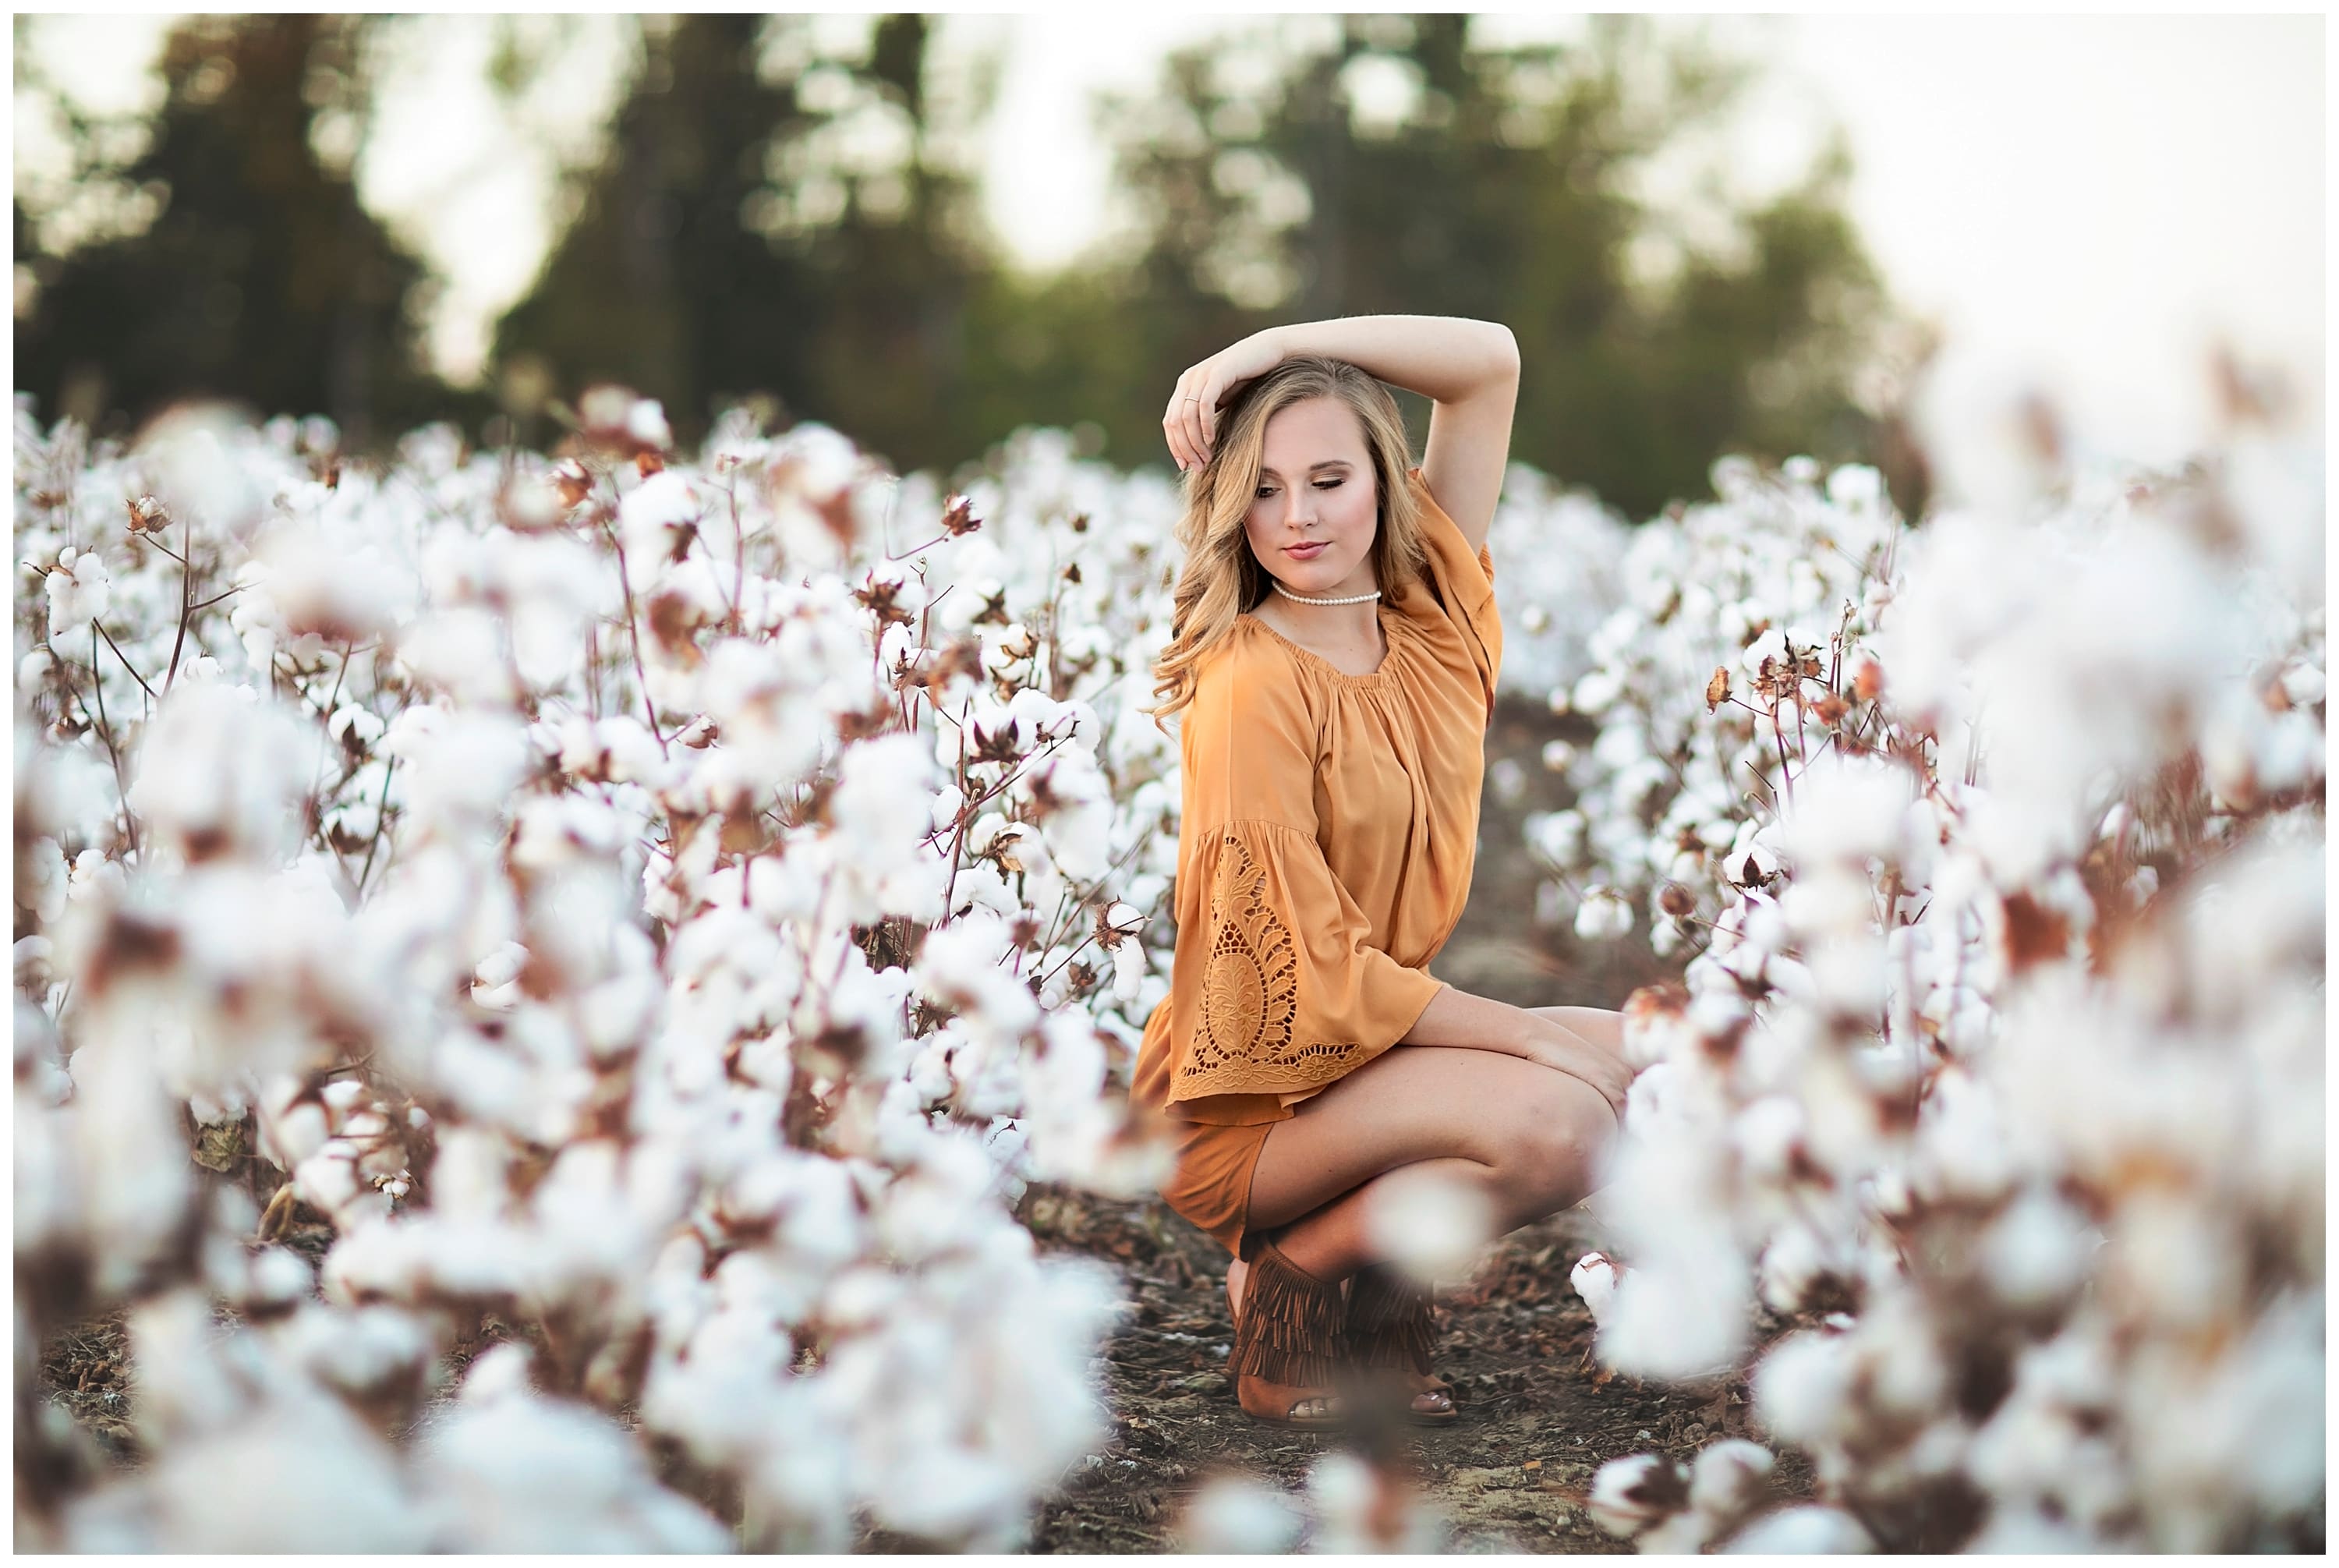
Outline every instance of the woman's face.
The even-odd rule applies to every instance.
[[[1377,531],[1377,502],[1374,475],[1359,421],[1344,402],[1318,396],[1288,406],[1271,416],[1265,426],[1261,469],[1245,524],[1250,546],[1260,564],[1292,593],[1316,597],[1372,592],[1377,587],[1368,553]],[[1308,555],[1293,555],[1289,547],[1305,542],[1320,546]]]

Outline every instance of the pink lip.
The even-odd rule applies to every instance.
[[[1327,546],[1328,541],[1319,541],[1311,545],[1287,547],[1287,553],[1298,558],[1311,558]]]

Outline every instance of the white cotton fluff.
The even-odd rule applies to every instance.
[[[1655,1454],[1643,1454],[1607,1461],[1594,1475],[1587,1504],[1594,1521],[1611,1534],[1629,1539],[1641,1534],[1686,1507],[1689,1498],[1689,1473],[1678,1464]]]
[[[221,685],[175,686],[157,708],[138,750],[127,801],[132,811],[192,861],[234,852],[274,862],[295,843],[300,816],[294,805],[309,787],[315,766],[315,745],[291,713],[275,702],[252,702]]]
[[[1604,1318],[1624,1270],[1604,1253],[1594,1251],[1584,1255],[1574,1265],[1570,1275],[1571,1284],[1590,1311],[1597,1326]]]
[[[1783,629],[1774,626],[1746,646],[1740,656],[1740,666],[1749,675],[1760,676],[1766,666],[1783,666],[1788,657],[1787,639]]]
[[[688,476],[683,470],[668,468],[650,476],[631,489],[619,503],[619,526],[628,551],[627,574],[638,587],[653,579],[656,567],[672,555],[682,529],[694,526],[706,508],[706,501]]]
[[[586,1406],[512,1389],[492,1399],[463,1399],[449,1416],[428,1434],[418,1467],[432,1503],[439,1536],[448,1549],[473,1552],[573,1553],[577,1552],[717,1553],[734,1549],[732,1533],[696,1504],[662,1486],[654,1476],[645,1453],[622,1428]]]
[[[1581,814],[1568,809],[1547,813],[1530,814],[1522,825],[1528,847],[1554,866],[1564,867],[1574,863],[1583,851],[1585,820]]]
[[[1774,1345],[1755,1369],[1753,1383],[1756,1414],[1770,1432],[1781,1441],[1811,1447],[1834,1439],[1847,1416],[1842,1407],[1851,1376],[1850,1352],[1844,1336],[1805,1332],[1791,1334]]]
[[[1726,1439],[1700,1451],[1692,1465],[1689,1494],[1690,1508],[1712,1520],[1716,1530],[1727,1530],[1767,1495],[1775,1464],[1775,1455],[1760,1445],[1742,1439]]]
[[[1136,936],[1129,936],[1114,945],[1112,950],[1114,976],[1111,990],[1115,1001],[1127,1002],[1135,1001],[1147,972],[1145,951]]]
[[[1874,1539],[1848,1514],[1822,1505],[1802,1504],[1765,1514],[1720,1547],[1723,1553],[1795,1556],[1875,1552],[1878,1548]]]
[[[1349,1554],[1369,1552],[1434,1553],[1443,1549],[1443,1528],[1436,1514],[1402,1491],[1391,1497],[1390,1488],[1402,1485],[1388,1472],[1377,1470],[1357,1455],[1335,1451],[1318,1459],[1309,1472],[1306,1490],[1316,1524],[1308,1545],[1314,1553]]]
[[[1244,1475],[1221,1475],[1204,1484],[1186,1509],[1177,1531],[1184,1549],[1191,1553],[1254,1554],[1288,1552],[1298,1543],[1305,1519],[1286,1494]]]
[[[1632,929],[1634,914],[1633,904],[1614,890],[1604,885],[1595,885],[1587,889],[1575,916],[1574,927],[1576,935],[1584,941],[1603,941],[1623,935]]]
[[[294,1380],[278,1379],[262,1405],[238,1417],[222,1408],[199,1439],[170,1445],[131,1482],[86,1494],[69,1507],[63,1529],[74,1550],[94,1553],[159,1552],[241,1555],[281,1553],[418,1553],[431,1548],[426,1504],[391,1450],[342,1401]]]
[[[2045,1307],[2065,1298],[2085,1278],[2092,1249],[2086,1238],[2089,1228],[2086,1218],[2065,1199],[2034,1187],[2024,1190],[1989,1227],[1979,1246],[1982,1270],[1995,1294],[2016,1307]]]
[[[70,545],[60,551],[56,567],[46,574],[44,587],[49,603],[49,635],[53,642],[61,642],[73,632],[87,635],[90,621],[102,620],[111,605],[111,577],[102,558],[94,550],[78,552]]]
[[[1491,1236],[1495,1217],[1491,1202],[1480,1188],[1460,1180],[1419,1171],[1400,1171],[1374,1185],[1365,1218],[1367,1234],[1377,1251],[1423,1281],[1449,1278],[1466,1273]]]

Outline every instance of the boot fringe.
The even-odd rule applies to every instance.
[[[1387,1264],[1373,1264],[1359,1270],[1352,1278],[1346,1326],[1350,1354],[1358,1364],[1369,1367],[1397,1367],[1426,1375],[1430,1371],[1434,1337],[1433,1293]]]
[[[1263,1244],[1249,1267],[1241,1309],[1241,1320],[1229,1357],[1230,1376],[1252,1376],[1272,1383],[1303,1386],[1329,1385],[1339,1369],[1342,1348],[1342,1306],[1338,1284],[1321,1281],[1296,1267],[1272,1243]]]

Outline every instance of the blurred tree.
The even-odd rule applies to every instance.
[[[570,390],[597,379],[617,379],[666,402],[678,437],[692,440],[722,405],[755,392],[775,394],[789,415],[827,420],[902,468],[949,464],[985,436],[967,417],[964,300],[992,264],[974,212],[972,177],[935,156],[935,112],[927,91],[930,23],[917,15],[875,18],[860,59],[823,52],[804,16],[694,15],[644,28],[645,66],[619,115],[610,158],[582,179],[581,209],[529,296],[507,313],[497,332],[495,360],[507,369],[532,360],[537,379]],[[960,111],[979,117],[987,100]]]
[[[508,384],[514,375],[571,399],[590,380],[614,380],[662,400],[684,439],[706,427],[705,404],[715,389],[768,390],[794,404],[809,390],[805,366],[812,323],[800,307],[810,274],[747,229],[742,209],[763,185],[765,148],[775,133],[804,120],[791,86],[766,86],[756,71],[758,17],[727,14],[643,19],[643,68],[617,115],[608,156],[599,167],[570,177],[577,215],[558,242],[530,294],[505,314],[496,331],[490,364]]]
[[[1329,39],[1295,48],[1218,43],[1174,57],[1159,95],[1108,104],[1121,175],[1150,220],[1134,268],[1143,308],[1130,324],[1149,360],[1134,383],[1092,406],[1119,462],[1160,459],[1160,407],[1177,371],[1242,332],[1273,321],[1378,312],[1457,314],[1510,324],[1525,357],[1514,453],[1639,517],[1676,497],[1703,497],[1712,459],[1732,449],[1774,460],[1800,450],[1831,459],[1860,456],[1872,423],[1847,390],[1884,300],[1841,202],[1850,160],[1838,142],[1799,184],[1749,211],[1712,193],[1704,221],[1727,237],[1702,246],[1668,222],[1637,192],[1648,165],[1712,127],[1750,79],[1751,67],[1718,57],[1695,40],[1660,41],[1643,18],[1595,16],[1582,44],[1470,48],[1466,15],[1382,15],[1341,19]],[[1417,440],[1426,405],[1406,396]]]
[[[19,294],[31,296],[16,324],[16,388],[33,392],[44,418],[71,412],[95,425],[111,414],[139,420],[182,396],[239,398],[261,411],[328,412],[355,447],[462,407],[419,363],[408,297],[424,272],[360,203],[348,176],[367,93],[364,35],[370,19],[275,15],[193,18],[170,35],[160,65],[163,102],[147,127],[90,120],[51,94],[71,144],[71,199],[34,214],[18,196]],[[16,58],[19,92],[42,86],[20,36]]]
[[[554,434],[529,414],[603,378],[660,398],[686,443],[726,403],[774,394],[788,417],[826,419],[899,468],[952,468],[1025,423],[1071,426],[1119,464],[1163,463],[1159,412],[1176,371],[1259,324],[1375,311],[1466,314],[1509,322],[1527,355],[1514,451],[1636,515],[1703,490],[1715,455],[1856,457],[1882,438],[1849,388],[1883,310],[1875,279],[1841,207],[1847,158],[1832,145],[1793,188],[1757,203],[1711,196],[1701,212],[1649,198],[1650,175],[1712,133],[1751,72],[1635,18],[1595,17],[1580,44],[1475,48],[1466,16],[1288,17],[1272,36],[1220,40],[1171,57],[1157,90],[1099,105],[1133,223],[1081,265],[1041,278],[1013,269],[976,213],[975,139],[995,94],[996,59],[935,58],[929,18],[696,15],[640,22],[641,66],[615,119],[607,156],[565,177],[567,222],[532,289],[496,329],[489,391],[453,392],[417,367],[414,302],[431,282],[360,205],[346,174],[368,123],[370,35],[385,19],[279,15],[191,19],[171,37],[151,124],[84,123],[53,93],[74,150],[72,178],[17,195],[19,380],[47,409],[149,410],[191,390],[236,395],[265,411],[325,409],[354,437],[451,415],[480,433],[499,402],[530,446]],[[508,95],[550,66],[507,27],[487,70]],[[40,87],[19,24],[18,88]],[[1426,407],[1404,396],[1418,440]]]

